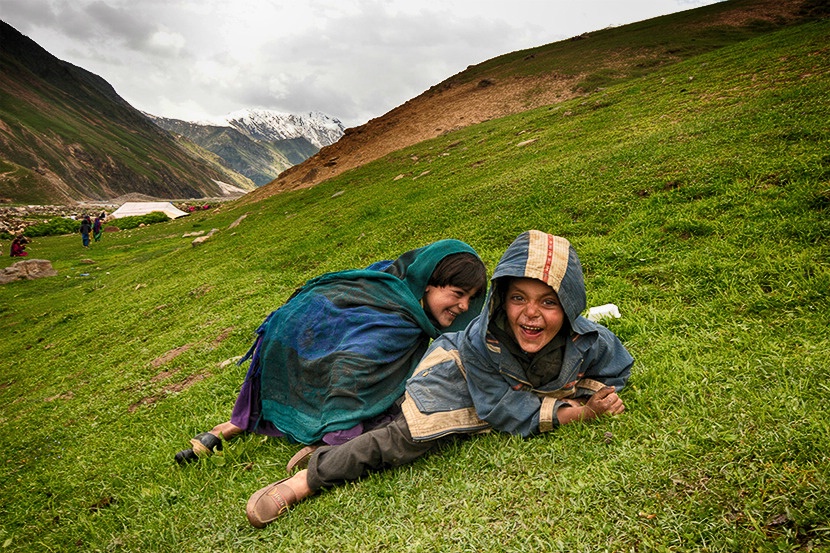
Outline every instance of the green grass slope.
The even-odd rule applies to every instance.
[[[454,85],[486,79],[497,80],[519,76],[535,76],[553,73],[562,77],[583,77],[577,83],[578,90],[589,91],[632,77],[642,76],[659,67],[664,67],[783,27],[810,19],[826,17],[830,14],[827,3],[822,0],[728,0],[616,27],[612,26],[553,43],[496,57],[471,67],[447,80],[442,84]]]
[[[470,66],[389,112],[362,125],[348,130],[342,138],[302,163],[281,173],[276,180],[255,190],[247,199],[253,201],[281,191],[309,187],[398,150],[471,125],[553,104],[649,74],[658,69],[779,29],[830,16],[830,4],[825,0],[730,0],[618,27],[611,27],[557,42],[507,54]]]
[[[830,135],[830,21],[786,29],[703,55],[569,102],[481,124],[405,149],[313,188],[274,196],[256,204],[226,206],[160,225],[109,234],[85,251],[78,236],[37,239],[29,248],[33,257],[51,259],[60,276],[0,286],[0,433],[3,437],[0,498],[0,544],[12,551],[830,551],[830,424],[827,419],[830,288]],[[285,463],[298,446],[250,435],[233,442],[221,456],[181,469],[172,458],[191,436],[227,418],[246,368],[222,363],[246,352],[258,323],[306,279],[324,271],[360,266],[446,236],[462,239],[475,246],[491,269],[514,236],[530,227],[561,234],[574,242],[586,271],[589,305],[615,302],[624,316],[608,323],[636,357],[623,416],[524,440],[497,434],[463,442],[414,464],[318,495],[263,531],[248,527],[244,504],[254,490],[283,476]],[[205,244],[194,248],[186,232],[218,230]]]

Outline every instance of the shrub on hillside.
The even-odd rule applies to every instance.
[[[35,224],[27,227],[23,234],[28,237],[32,237],[55,236],[78,233],[80,228],[80,220],[58,217]],[[122,230],[132,229],[138,227],[143,224],[146,225],[170,221],[170,217],[161,212],[153,212],[148,214],[139,216],[130,216],[117,219],[117,222],[112,224]]]
[[[80,221],[68,218],[59,217],[41,222],[27,227],[24,232],[24,236],[31,237],[54,236],[76,233],[79,231]]]
[[[148,214],[139,216],[130,216],[119,218],[113,224],[122,230],[132,229],[138,227],[142,224],[146,225],[170,221],[171,220],[169,216],[162,212],[153,212]]]

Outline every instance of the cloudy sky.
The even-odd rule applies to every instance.
[[[132,106],[155,115],[190,120],[208,120],[243,108],[262,108],[291,113],[321,111],[340,119],[347,127],[359,125],[392,109],[461,70],[501,54],[562,40],[579,34],[711,4],[718,0],[0,0],[0,18],[56,56],[105,78]]]

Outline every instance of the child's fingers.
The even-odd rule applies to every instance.
[[[589,402],[589,404],[597,413],[618,414],[624,410],[624,406],[622,401],[617,394],[614,387],[605,387],[596,392]]]
[[[624,404],[621,399],[617,396],[612,403],[609,408],[609,412],[616,415],[622,413],[625,409]]]

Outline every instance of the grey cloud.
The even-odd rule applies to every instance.
[[[85,18],[88,24],[92,22],[97,23],[100,36],[122,42],[130,48],[138,50],[142,49],[147,42],[155,27],[142,17],[137,17],[128,10],[114,7],[102,1],[90,3],[84,10]]]
[[[54,27],[57,19],[56,14],[47,6],[43,5],[43,3],[31,0],[3,0],[2,11],[0,14],[0,19],[13,26],[22,33],[26,34],[35,27],[45,27],[50,28]]]
[[[348,119],[357,112],[357,107],[353,99],[349,96],[344,88],[333,87],[328,83],[322,83],[314,75],[289,83],[285,91],[277,97],[272,94],[264,87],[248,87],[240,91],[238,98],[241,106],[271,108],[276,105],[280,106],[279,110],[293,113],[298,113],[312,111],[321,111],[342,119]]]
[[[104,45],[124,45],[132,49],[140,49],[147,41],[153,30],[153,26],[146,22],[145,18],[129,12],[136,9],[136,4],[132,3],[129,8],[115,7],[101,0],[90,3],[71,2],[66,0],[51,2],[43,0],[3,0],[3,19],[24,22],[22,32],[28,28],[42,27],[50,30],[58,36],[83,42],[91,51],[100,48]],[[141,8],[146,10],[148,4],[142,4]]]
[[[290,11],[288,0],[258,0],[238,3],[223,0],[0,0],[0,16],[56,55],[104,77],[131,103],[158,115],[183,116],[184,112],[216,116],[249,106],[293,112],[320,110],[342,119],[346,125],[360,124],[389,110],[469,66],[509,52],[557,41],[579,33],[573,27],[585,24],[601,5],[598,29],[607,25],[605,19],[627,19],[622,15],[642,12],[647,2],[608,0],[575,3],[564,0],[514,0],[508,9],[501,0],[423,0],[405,5],[389,0],[351,0],[347,2],[304,0],[301,11],[315,13],[313,31],[280,19],[281,10]],[[245,27],[247,19],[261,12],[274,20],[265,31],[235,44],[224,44],[225,32]],[[714,0],[665,0],[666,12],[709,4]],[[265,46],[253,49],[264,37],[269,39]],[[245,55],[235,49],[242,44]]]
[[[250,82],[249,98],[257,98],[263,105],[269,97],[285,109],[319,109],[345,120],[365,120],[393,108],[466,67],[505,52],[509,37],[513,39],[526,31],[494,20],[482,18],[460,20],[441,14],[422,13],[404,18],[379,10],[357,17],[322,20],[315,34],[288,38],[276,38],[263,49],[263,67],[290,64],[291,59],[302,59],[305,69],[297,68],[296,80],[291,83],[289,91],[278,99],[270,96],[262,83]],[[481,37],[487,37],[487,50],[481,48]],[[352,97],[361,97],[360,108]]]

